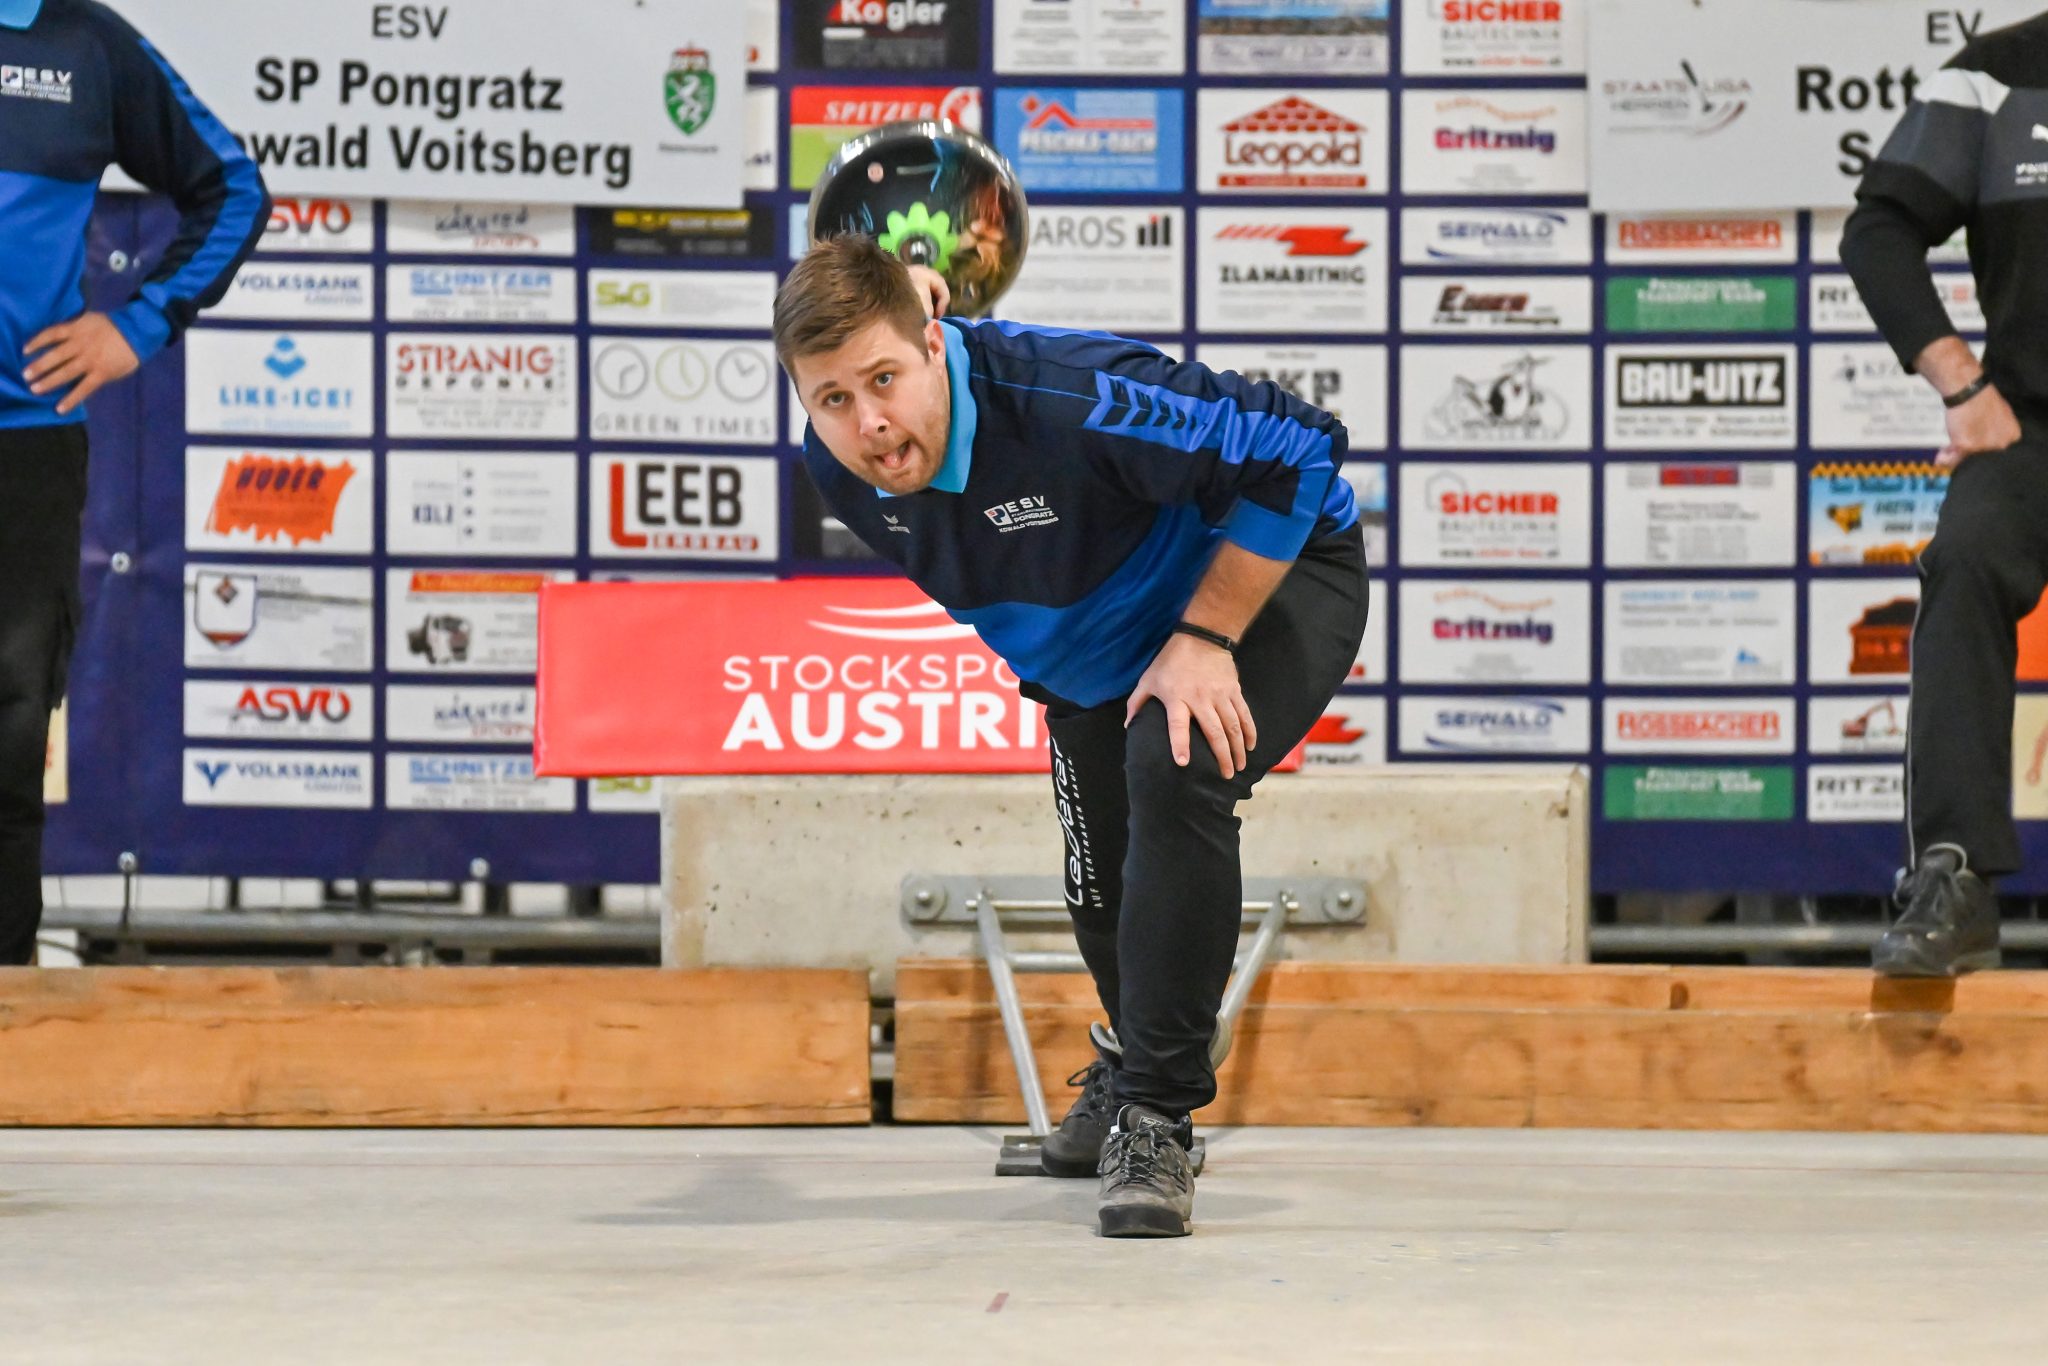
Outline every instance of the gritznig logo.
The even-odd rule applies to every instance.
[[[1553,107],[1524,111],[1509,111],[1480,98],[1464,97],[1438,102],[1438,117],[1452,122],[1438,124],[1432,142],[1441,151],[1532,151],[1540,155],[1553,155],[1557,148],[1557,133],[1551,128],[1540,126],[1540,121],[1555,118],[1559,110]]]
[[[1554,599],[1515,602],[1505,601],[1462,587],[1435,595],[1440,614],[1432,620],[1431,632],[1435,639],[1442,641],[1523,641],[1547,646],[1554,641],[1555,627],[1553,621],[1535,614],[1555,607]],[[1447,615],[1461,601],[1473,601],[1483,608],[1463,617]]]

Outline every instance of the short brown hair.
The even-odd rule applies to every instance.
[[[777,356],[786,369],[797,358],[836,350],[875,321],[887,322],[908,341],[919,342],[929,319],[906,265],[866,235],[848,233],[818,242],[799,260],[778,291],[774,305],[773,336]]]

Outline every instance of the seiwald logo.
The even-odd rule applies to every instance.
[[[298,353],[296,345],[290,337],[280,336],[274,344],[271,352],[263,362],[266,368],[283,380],[289,380],[305,367],[308,362]]]
[[[709,54],[704,49],[689,47],[674,51],[665,77],[664,92],[668,115],[679,131],[686,135],[694,135],[705,125],[715,108],[717,89],[716,74],[711,70]]]

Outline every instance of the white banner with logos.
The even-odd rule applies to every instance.
[[[586,204],[664,202],[666,190],[685,182],[696,206],[740,206],[745,140],[746,26],[744,7],[677,0],[588,0],[576,8],[574,30],[602,40],[566,41],[565,13],[556,0],[443,0],[439,4],[405,5],[359,0],[281,7],[269,0],[123,0],[122,10],[256,158],[273,193],[395,197],[458,194],[493,200]]]
[[[1848,205],[1857,181],[1898,122],[1915,91],[1971,37],[2038,14],[2041,0],[1992,0],[1948,9],[1921,0],[1594,0],[1589,26],[1588,100],[1591,146],[1591,202],[1597,210],[1775,209]]]

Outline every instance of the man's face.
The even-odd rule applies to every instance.
[[[908,341],[885,321],[875,321],[834,351],[796,358],[791,363],[792,378],[816,432],[838,462],[862,480],[895,496],[927,488],[944,461],[950,421],[950,397],[942,325],[929,322],[919,342]]]

